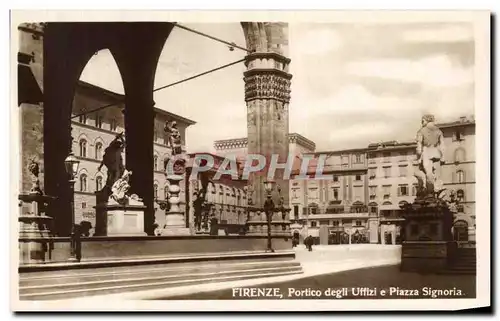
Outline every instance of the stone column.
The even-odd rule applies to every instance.
[[[258,209],[262,209],[266,198],[264,187],[269,163],[273,154],[278,156],[278,163],[286,163],[289,151],[288,137],[289,131],[289,116],[288,109],[290,98],[290,87],[292,75],[288,73],[289,59],[277,53],[272,52],[254,53],[248,55],[246,63],[248,70],[244,73],[245,87],[245,98],[247,105],[248,149],[248,153],[261,155],[266,158],[266,168],[258,173],[252,173],[249,178],[249,183],[253,192],[253,202],[255,209],[251,213],[249,224],[249,233],[255,234],[267,223],[258,219],[255,213]],[[284,199],[284,204],[289,204],[289,180],[283,180],[283,170],[277,169],[274,181],[281,187],[281,195]],[[282,219],[282,215],[275,215],[272,223],[275,234],[282,229],[275,225],[289,224],[288,218]],[[272,198],[277,206],[279,202],[278,194],[274,189]],[[278,234],[289,233],[289,227],[284,231]]]
[[[76,38],[77,32],[72,29],[77,28],[63,23],[50,23],[44,28],[43,59],[43,85],[44,97],[43,114],[44,184],[46,193],[58,198],[48,206],[48,215],[54,218],[54,233],[59,236],[70,236],[72,227],[71,208],[70,200],[72,196],[69,182],[64,163],[72,144],[70,129],[71,125],[71,114],[75,88],[79,77],[88,59],[87,52],[83,49],[84,43]]]

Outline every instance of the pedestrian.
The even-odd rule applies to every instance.
[[[313,239],[311,235],[309,235],[306,239],[306,243],[305,241],[306,246],[309,251],[312,251]]]

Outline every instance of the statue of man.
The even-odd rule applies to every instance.
[[[177,127],[177,125],[176,121],[172,121],[165,123],[164,130],[167,133],[168,137],[167,142],[172,151],[172,156],[182,154],[182,141],[180,133]]]
[[[125,147],[125,141],[123,137],[123,133],[119,133],[115,138],[105,150],[100,166],[98,167],[98,171],[100,171],[103,165],[107,167],[107,176],[106,187],[111,188],[116,181],[122,176],[125,170],[124,166],[123,161],[122,153]]]
[[[434,195],[442,190],[443,185],[440,176],[441,165],[444,161],[444,150],[443,133],[434,123],[435,120],[433,115],[424,115],[422,118],[422,128],[417,133],[417,145],[416,152],[420,171],[415,174],[419,182],[419,189],[427,195]]]

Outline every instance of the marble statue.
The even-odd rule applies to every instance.
[[[117,180],[121,178],[124,174],[125,170],[122,154],[125,147],[125,141],[123,135],[123,133],[119,133],[106,149],[105,149],[102,161],[97,170],[100,171],[103,165],[107,167],[107,174],[106,187],[111,188]]]
[[[417,145],[416,152],[418,163],[418,170],[415,174],[418,181],[418,195],[422,197],[429,196],[435,196],[443,190],[443,184],[441,180],[441,165],[444,161],[444,150],[443,133],[434,123],[435,120],[433,115],[424,115],[422,118],[422,127],[417,133]]]
[[[168,136],[167,142],[172,151],[172,156],[182,154],[182,141],[180,133],[177,127],[177,125],[176,121],[170,121],[165,123],[164,130],[165,132]]]
[[[130,185],[129,184],[129,180],[132,172],[125,169],[122,176],[112,184],[111,190],[110,203],[115,202],[122,205],[142,205],[141,199],[135,194],[129,194]]]
[[[30,191],[31,194],[43,194],[41,188],[40,189],[39,172],[39,163],[35,161],[35,158],[32,158],[28,166],[28,169],[32,175],[32,187]]]

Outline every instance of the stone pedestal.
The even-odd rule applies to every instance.
[[[96,223],[95,236],[143,236],[147,235],[144,230],[144,213],[147,207],[143,205],[117,205],[101,204],[96,206]]]
[[[185,214],[179,206],[180,200],[179,194],[181,190],[180,183],[185,178],[185,166],[187,161],[184,157],[180,157],[172,161],[171,168],[167,168],[166,173],[166,177],[169,182],[169,190],[168,188],[169,196],[168,200],[169,206],[169,211],[166,212],[165,225],[161,232],[161,235],[191,235],[190,229],[186,225]]]
[[[54,198],[49,196],[37,194],[19,194],[21,212],[18,218],[19,224],[19,265],[43,263],[50,261],[51,257],[52,241],[49,226],[53,218],[45,215],[45,207]]]
[[[405,205],[403,209],[403,217],[405,218],[404,229],[404,241],[402,245],[402,250],[401,271],[407,271],[429,273],[434,273],[445,269],[449,263],[454,253],[454,244],[451,233],[453,218],[453,214],[449,209],[447,204],[439,199],[432,198],[428,198],[423,200],[417,200],[412,204]]]

